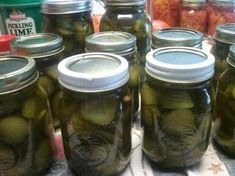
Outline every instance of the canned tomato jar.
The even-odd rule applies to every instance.
[[[193,165],[199,162],[202,156],[206,150],[208,145],[212,116],[212,107],[213,103],[212,92],[212,88],[210,80],[214,73],[214,59],[212,55],[206,54],[201,50],[187,47],[167,47],[154,50],[147,54],[145,70],[146,74],[146,81],[142,83],[141,94],[142,103],[141,112],[144,129],[143,149],[145,154],[153,161],[165,168],[179,168]]]
[[[86,53],[72,56],[60,62],[58,67],[59,71],[59,83],[61,87],[62,93],[59,100],[59,110],[62,133],[65,153],[69,165],[75,173],[85,175],[95,175],[99,176],[114,175],[122,171],[127,165],[130,159],[131,151],[131,126],[132,121],[131,116],[131,94],[127,84],[129,78],[128,69],[128,62],[122,57],[117,55],[104,53]]]
[[[138,57],[140,61],[140,64],[144,66],[145,60],[145,55],[150,51],[151,31],[151,21],[148,15],[145,10],[146,2],[145,0],[134,0],[130,1],[122,0],[106,0],[105,3],[106,8],[106,12],[103,15],[100,22],[100,30],[101,32],[108,31],[121,31],[130,33],[136,36],[137,40],[137,50],[140,57]]]
[[[53,160],[53,149],[54,145],[53,134],[53,128],[51,122],[51,117],[49,109],[47,105],[47,97],[39,88],[36,83],[39,75],[36,71],[34,60],[23,57],[15,56],[10,56],[1,58],[0,65],[1,74],[0,75],[0,151],[0,171],[1,175],[11,176],[28,175],[42,175],[49,167]]]
[[[161,47],[176,46],[182,46],[189,47],[200,48],[201,50],[202,46],[203,34],[200,32],[195,30],[184,28],[168,28],[166,29],[161,29],[157,30],[152,33],[152,49],[156,49]]]
[[[93,33],[94,33],[94,28],[91,13],[91,0],[44,0],[41,5],[41,13],[43,14],[42,27],[42,32],[54,33],[59,35],[63,37],[65,48],[65,53],[69,56],[75,54],[84,52],[85,44],[85,37]]]
[[[40,74],[38,80],[38,84],[44,91],[46,93],[50,103],[54,126],[57,127],[59,126],[59,122],[57,116],[57,105],[59,93],[58,76],[57,64],[64,58],[64,52],[63,38],[55,34],[45,33],[38,33],[38,34],[22,37],[17,38],[11,42],[11,49],[13,54],[19,55],[28,56],[36,61],[36,67]]]
[[[213,130],[213,137],[218,145],[226,152],[231,156],[235,157],[235,141],[234,137],[235,121],[235,45],[231,45],[229,53],[227,60],[228,64],[228,68],[224,72],[219,79],[216,94],[216,117],[214,121]]]
[[[229,52],[229,48],[234,42],[235,44],[235,23],[229,23],[225,24],[222,24],[217,26],[216,29],[216,34],[214,38],[214,43],[211,49],[211,53],[214,55],[215,59],[215,85],[217,81],[222,73],[226,70],[227,66],[226,58],[227,58]]]
[[[123,57],[128,60],[129,66],[129,72],[130,76],[129,78],[128,85],[131,91],[133,99],[133,118],[138,115],[139,110],[139,93],[140,65],[137,57],[136,42],[136,37],[130,33],[114,31],[110,31],[108,32],[104,32],[96,33],[87,37],[86,40],[86,52],[105,52],[110,53],[117,54]]]

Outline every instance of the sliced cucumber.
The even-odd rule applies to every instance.
[[[144,82],[141,88],[141,99],[143,104],[146,105],[154,105],[158,104],[158,96],[156,90],[155,90],[151,87],[149,85],[146,81],[145,84]]]

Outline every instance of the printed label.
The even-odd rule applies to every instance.
[[[17,158],[18,158],[16,153],[14,149],[11,145],[4,142],[0,142],[0,170],[6,170],[11,168],[15,166],[17,162]]]
[[[12,34],[18,36],[22,36],[34,34],[36,33],[36,26],[33,18],[29,17],[28,17],[24,14],[18,10],[13,10],[12,12],[6,20],[6,26],[9,34]]]

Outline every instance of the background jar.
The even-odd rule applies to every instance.
[[[199,31],[203,33],[206,33],[207,25],[207,14],[205,9],[206,1],[207,0],[181,0],[181,6],[179,18],[179,26],[182,27],[192,29]]]
[[[184,46],[189,47],[200,48],[201,50],[202,46],[203,34],[200,32],[195,30],[183,28],[166,28],[168,29],[163,29],[157,30],[152,33],[152,49],[156,49],[161,47],[176,46]]]
[[[96,33],[87,37],[86,40],[86,52],[102,52],[111,53],[119,55],[123,57],[128,61],[129,65],[129,70],[130,78],[129,76],[128,86],[130,89],[132,94],[133,106],[132,112],[133,114],[133,118],[138,115],[139,111],[139,92],[140,74],[141,70],[140,69],[140,65],[137,57],[136,42],[136,37],[133,35],[129,33],[123,32],[111,31],[109,32],[104,32]]]
[[[208,145],[212,116],[212,91],[209,80],[213,76],[214,70],[214,59],[212,55],[208,55],[197,49],[186,47],[166,47],[151,51],[146,57],[146,66],[145,68],[147,80],[142,84],[141,93],[141,115],[144,127],[143,149],[146,155],[153,161],[166,168],[178,168],[193,165],[199,162]]]
[[[42,31],[43,32],[53,33],[61,35],[63,37],[65,48],[65,53],[69,56],[78,53],[83,53],[85,46],[85,37],[93,33],[94,33],[94,28],[92,19],[91,14],[91,0],[79,0],[81,1],[73,0],[44,0],[41,5],[41,13],[43,14]]]
[[[216,29],[216,34],[214,39],[214,43],[211,49],[211,53],[214,55],[215,59],[215,85],[217,81],[222,73],[226,70],[227,66],[226,58],[227,58],[229,52],[229,48],[234,42],[235,44],[235,23],[230,23],[232,24],[222,24],[217,26]]]
[[[0,112],[1,116],[0,121],[0,150],[1,154],[0,170],[1,175],[42,175],[53,161],[53,151],[54,147],[53,132],[53,128],[51,122],[51,117],[49,109],[47,105],[47,100],[46,96],[39,88],[36,83],[39,76],[35,68],[35,60],[23,57],[10,56],[8,57],[1,58],[0,67],[1,72],[0,79]]]
[[[145,10],[145,6],[146,4],[145,0],[134,0],[130,2],[129,2],[125,0],[107,0],[105,3],[106,8],[106,12],[103,15],[101,19],[100,26],[100,30],[101,32],[106,31],[121,31],[130,33],[136,36],[137,40],[137,50],[140,57],[140,64],[144,66],[145,60],[145,56],[150,49],[151,31],[151,22],[149,17]]]
[[[35,60],[37,69],[40,74],[38,81],[38,85],[45,91],[49,100],[51,107],[54,125],[55,127],[59,127],[59,122],[57,116],[58,115],[57,108],[57,104],[59,93],[58,76],[58,72],[57,67],[59,62],[64,59],[64,55],[63,50],[64,50],[63,39],[59,36],[55,34],[45,33],[40,33],[38,34],[22,37],[17,38],[11,42],[11,49],[13,54],[19,55],[28,56]]]
[[[228,66],[227,70],[223,73],[219,79],[216,94],[216,105],[215,109],[216,113],[216,117],[214,121],[213,130],[213,137],[218,145],[231,156],[235,157],[235,141],[234,137],[235,121],[235,100],[234,102],[235,96],[235,77],[234,79],[235,73],[235,45],[231,45],[229,55],[227,60],[228,64]]]
[[[216,30],[216,26],[221,24],[230,23],[235,23],[235,1],[233,0],[213,0],[212,3],[212,8],[208,16],[209,16],[208,23],[208,35],[213,37],[215,34]]]
[[[60,62],[58,67],[59,71],[59,82],[61,86],[62,93],[60,97],[59,110],[62,133],[65,153],[69,166],[77,173],[83,173],[83,175],[95,175],[99,176],[114,175],[122,171],[127,165],[129,161],[131,153],[131,126],[132,121],[131,116],[131,94],[126,84],[129,78],[128,69],[128,62],[122,57],[117,55],[104,53],[86,53],[72,56]]]

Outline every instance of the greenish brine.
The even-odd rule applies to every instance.
[[[111,32],[104,32],[96,33],[87,37],[86,40],[86,49],[85,47],[86,52],[105,52],[110,53],[117,54],[123,57],[128,60],[129,66],[129,73],[130,75],[128,83],[128,87],[130,88],[132,96],[133,102],[133,109],[132,107],[133,118],[139,115],[139,93],[140,73],[141,71],[139,61],[137,57],[136,42],[136,37],[130,33],[114,31],[109,31]]]
[[[194,30],[185,28],[181,28],[171,27],[173,28],[169,28],[157,30],[152,33],[152,49],[156,49],[161,47],[176,46],[192,47],[201,49],[202,47],[203,34],[201,32]]]
[[[106,11],[102,17],[100,23],[100,31],[121,31],[130,33],[136,36],[137,40],[137,50],[139,55],[140,63],[144,68],[145,59],[145,55],[150,51],[151,35],[151,21],[148,15],[145,10],[145,6],[146,4],[145,0],[135,0],[131,1],[121,0],[107,0],[105,1]]]
[[[216,29],[216,33],[214,41],[214,45],[212,46],[211,53],[214,55],[215,59],[215,72],[214,85],[216,85],[219,78],[222,73],[226,70],[227,66],[226,58],[227,58],[229,52],[229,48],[234,42],[235,44],[235,23],[229,23],[227,24],[222,24],[217,26]]]
[[[54,142],[53,135],[53,127],[51,121],[51,116],[46,96],[42,90],[37,86],[36,82],[39,76],[35,68],[35,61],[24,57],[15,57],[2,57],[0,64],[0,116],[0,171],[1,175],[12,176],[29,176],[33,175],[38,176],[42,175],[49,168],[53,161]]]
[[[59,82],[61,86],[61,92],[59,98],[59,105],[58,111],[60,116],[61,128],[65,153],[69,165],[75,173],[85,175],[108,176],[120,173],[127,165],[130,159],[131,151],[131,129],[132,125],[131,110],[131,94],[127,84],[129,78],[128,67],[128,62],[122,57],[117,55],[104,53],[86,53],[72,56],[61,61],[58,67],[59,71]]]
[[[80,1],[74,0],[44,0],[41,5],[41,11],[43,15],[42,32],[46,32],[58,34],[62,36],[64,41],[65,49],[65,53],[69,56],[80,53],[84,53],[85,44],[85,40],[86,36],[94,33],[94,28],[92,19],[91,14],[91,0],[78,0]]]
[[[57,109],[59,89],[58,80],[58,72],[57,68],[58,64],[64,57],[64,50],[63,39],[59,36],[55,34],[45,33],[37,33],[39,34],[32,35],[25,37],[21,37],[17,38],[11,42],[11,50],[13,54],[20,55],[28,56],[36,61],[36,67],[40,74],[37,83],[47,95],[50,104],[53,120],[54,127],[59,128],[58,111]]]
[[[186,47],[167,47],[154,50],[147,54],[146,59],[146,80],[142,83],[141,90],[141,115],[144,128],[143,150],[148,157],[153,161],[166,168],[178,168],[190,166],[199,162],[207,148],[209,140],[212,117],[212,107],[213,103],[212,92],[213,92],[210,80],[214,73],[214,59],[212,55],[207,55],[200,50]]]
[[[213,130],[213,137],[222,149],[234,157],[235,155],[235,141],[234,137],[235,121],[235,45],[231,45],[229,55],[227,60],[228,64],[228,68],[224,72],[219,79],[216,94],[216,109],[215,107],[216,113],[216,117],[214,121]]]

